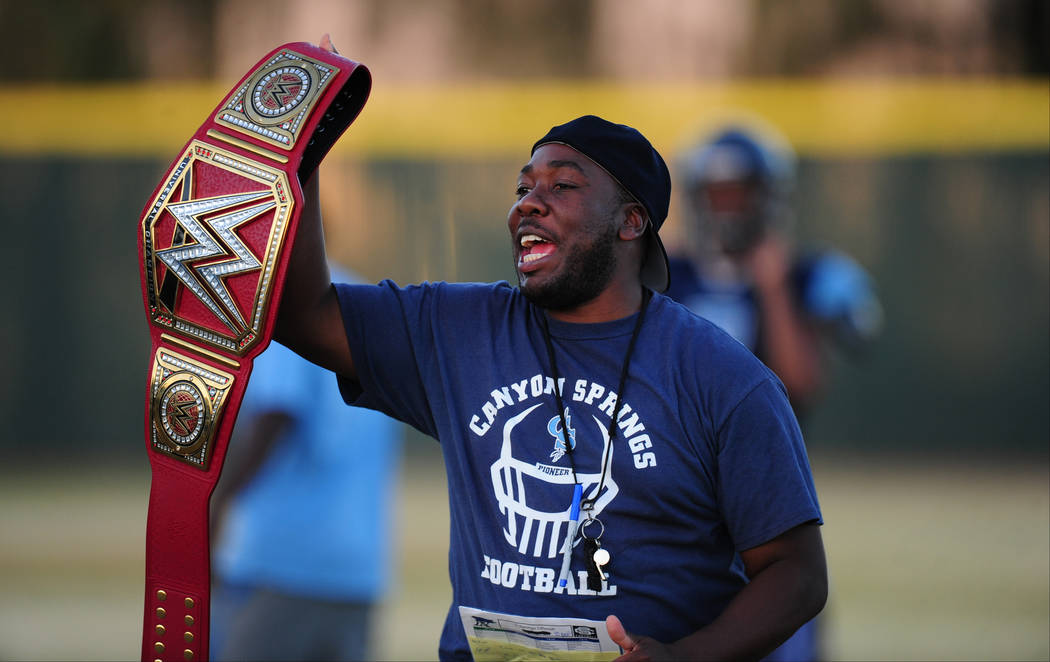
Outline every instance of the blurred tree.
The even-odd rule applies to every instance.
[[[172,77],[209,77],[214,67],[212,30],[215,3],[208,0],[154,0],[146,2],[127,0],[35,0],[31,2],[0,0],[0,40],[10,52],[19,54],[17,66],[6,66],[0,74],[0,82],[50,82],[101,81]]]
[[[468,27],[462,33],[460,66],[465,70],[473,70],[477,75],[505,78],[527,78],[546,77],[569,78],[583,77],[591,73],[590,46],[592,0],[535,0],[529,3],[497,2],[490,0],[455,0],[455,8],[461,17],[460,25]]]
[[[771,0],[689,3],[672,0],[535,0],[529,3],[486,0],[201,0],[0,0],[0,36],[10,52],[19,54],[18,65],[0,72],[0,81],[98,81],[128,79],[210,78],[223,71],[224,59],[244,48],[244,36],[270,41],[293,34],[309,39],[315,24],[338,30],[364,53],[376,70],[396,77],[400,71],[422,78],[491,77],[506,79],[546,78],[699,76],[923,75],[1045,75],[1050,72],[1050,2],[1046,0],[809,0],[802,2]]]
[[[997,50],[1004,61],[1003,68],[1009,72],[1016,66],[1018,74],[1046,76],[1050,73],[1050,3],[1045,0],[1003,0],[992,5],[992,27]]]
[[[777,0],[754,0],[755,11],[748,43],[758,46],[746,48],[737,73],[762,76],[806,76],[827,74],[864,75],[1046,75],[1050,70],[1047,41],[1050,33],[1050,4],[1045,0],[930,0],[920,3],[904,0],[808,0],[802,3],[788,3]]]
[[[750,42],[759,46],[745,50],[739,68],[753,75],[766,76],[810,74],[852,45],[884,30],[885,20],[877,5],[877,0],[853,0],[847,3],[836,0],[809,0],[803,3],[787,3],[774,0],[756,0]]]

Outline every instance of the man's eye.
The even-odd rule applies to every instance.
[[[554,184],[553,189],[556,190],[565,190],[577,188],[575,184],[568,182],[559,182]]]
[[[521,198],[528,193],[530,189],[526,186],[520,184],[516,189],[516,197],[520,199]]]

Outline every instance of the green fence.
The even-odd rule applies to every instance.
[[[800,164],[796,200],[798,236],[803,244],[828,243],[853,254],[874,276],[887,315],[883,337],[858,361],[832,356],[833,378],[826,400],[809,421],[807,433],[811,446],[881,450],[941,450],[960,447],[1046,455],[1050,419],[1050,160],[1045,151],[851,158],[805,158]],[[7,239],[2,271],[7,303],[0,330],[5,350],[0,410],[5,423],[0,445],[9,456],[44,457],[60,452],[104,459],[143,458],[143,415],[149,344],[139,285],[135,242],[138,215],[167,164],[153,159],[9,157],[0,158],[0,196]],[[519,163],[508,160],[334,160],[323,167],[323,199],[331,254],[370,280],[391,277],[398,281],[507,279],[513,276],[504,221]]]

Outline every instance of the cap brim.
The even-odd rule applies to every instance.
[[[647,232],[648,237],[646,253],[646,258],[641,271],[641,281],[644,286],[656,292],[663,293],[669,288],[669,271],[667,255],[658,234],[650,228]]]

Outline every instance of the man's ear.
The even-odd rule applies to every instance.
[[[625,206],[624,217],[620,226],[618,235],[621,240],[629,241],[641,238],[644,234],[649,222],[647,214],[644,207],[637,203],[630,203]]]

